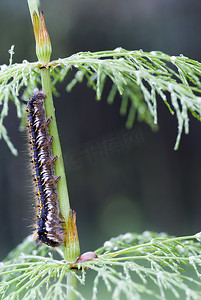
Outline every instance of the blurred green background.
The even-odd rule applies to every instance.
[[[179,150],[176,153],[173,149],[177,133],[177,122],[175,117],[170,115],[167,108],[159,101],[159,131],[154,133],[147,125],[136,122],[132,130],[125,130],[125,119],[119,115],[120,99],[116,98],[115,103],[110,106],[105,102],[111,85],[108,79],[101,102],[97,102],[93,91],[86,87],[85,83],[75,87],[71,93],[66,93],[65,88],[71,77],[69,73],[64,83],[57,85],[60,96],[55,99],[56,112],[66,169],[71,206],[77,213],[77,224],[82,252],[95,249],[112,236],[130,231],[141,232],[145,230],[162,231],[177,235],[185,235],[200,231],[201,219],[201,124],[190,117],[190,132],[188,136],[183,135]],[[195,0],[67,0],[42,0],[40,8],[45,12],[46,24],[51,38],[53,49],[52,58],[65,57],[80,51],[93,51],[114,49],[119,46],[130,50],[141,49],[145,51],[160,50],[172,55],[183,54],[191,58],[201,61],[201,0]],[[10,103],[9,114],[5,122],[12,141],[19,151],[18,158],[12,155],[3,141],[0,142],[0,187],[1,191],[0,202],[0,237],[1,241],[0,254],[1,259],[25,237],[32,232],[34,217],[34,202],[26,138],[26,133],[19,132],[19,123],[14,106]],[[13,43],[15,47],[14,62],[21,62],[25,59],[32,61],[36,61],[34,38],[28,9],[26,1],[0,0],[0,64],[8,63],[8,51]]]

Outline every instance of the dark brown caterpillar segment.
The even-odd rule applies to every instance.
[[[48,126],[53,117],[46,118],[44,106],[44,100],[47,96],[41,91],[30,97],[27,103],[27,125],[29,137],[29,142],[32,168],[37,200],[37,218],[36,229],[38,237],[37,240],[52,247],[60,246],[64,241],[64,229],[62,226],[62,222],[59,216],[60,214],[58,203],[57,183],[60,178],[59,176],[55,176],[54,167],[54,163],[58,156],[52,156],[51,147],[53,137],[49,137]]]

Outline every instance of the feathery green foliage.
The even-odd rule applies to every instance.
[[[142,234],[128,233],[124,234],[105,242],[103,247],[96,250],[98,258],[91,261],[84,262],[77,265],[78,269],[78,274],[70,269],[76,265],[65,263],[62,252],[59,248],[53,252],[46,246],[35,248],[32,237],[28,237],[25,241],[9,254],[5,260],[0,266],[0,292],[2,299],[48,299],[61,300],[66,299],[66,276],[70,272],[77,278],[81,285],[85,284],[87,274],[86,268],[95,271],[95,278],[91,290],[91,300],[100,299],[98,295],[99,287],[101,280],[107,290],[110,294],[112,299],[118,300],[123,299],[158,299],[163,300],[168,299],[197,300],[201,298],[201,259],[200,248],[201,233],[192,236],[182,237],[170,237],[164,233],[158,234],[151,232],[145,232]],[[85,296],[76,290],[73,291],[78,299],[86,300]]]
[[[112,299],[161,299],[179,299],[195,300],[201,298],[200,268],[201,264],[200,244],[201,234],[177,238],[147,232],[141,235],[129,233],[107,241],[104,246],[96,251],[98,259],[78,264],[79,272],[75,272],[73,263],[66,263],[60,248],[53,252],[46,246],[35,248],[33,241],[30,237],[15,249],[0,266],[0,293],[3,299],[66,299],[66,293],[70,286],[65,284],[69,273],[76,277],[81,284],[85,284],[85,268],[89,268],[96,273],[92,290],[92,300],[98,299],[99,284],[101,279]],[[189,113],[201,121],[201,83],[200,79],[201,69],[200,63],[183,56],[170,56],[161,52],[128,51],[118,47],[113,51],[93,52],[81,52],[66,58],[53,61],[44,66],[50,69],[53,94],[57,94],[56,85],[58,81],[64,81],[69,71],[76,69],[74,77],[67,85],[67,92],[71,90],[76,84],[84,81],[95,90],[97,100],[101,99],[107,77],[111,82],[111,90],[108,96],[108,104],[112,104],[117,93],[121,96],[120,114],[127,117],[126,127],[131,128],[137,115],[138,120],[146,122],[154,129],[158,123],[157,110],[157,102],[162,101],[168,108],[171,114],[175,114],[178,121],[178,134],[175,146],[177,150],[183,129],[187,134],[189,130]],[[31,63],[24,61],[20,64],[12,64],[14,47],[11,47],[9,65],[0,66],[0,103],[2,107],[0,114],[0,137],[5,140],[14,155],[18,153],[9,139],[4,123],[4,119],[8,114],[9,100],[15,104],[18,118],[22,118],[24,109],[19,100],[19,96],[23,87],[22,99],[28,99],[33,93],[33,87],[41,87],[40,67],[44,67],[38,62]],[[83,295],[75,289],[71,289],[78,299],[85,299]]]
[[[121,115],[127,116],[127,120],[126,124],[127,128],[131,128],[136,116],[140,121],[144,121],[154,128],[158,122],[157,111],[157,102],[162,100],[169,110],[171,114],[176,114],[178,122],[178,134],[175,146],[177,150],[183,129],[187,134],[189,131],[189,113],[199,120],[201,120],[201,83],[200,79],[201,69],[201,64],[182,55],[178,56],[170,56],[161,52],[128,51],[122,48],[118,48],[112,51],[92,52],[81,52],[66,58],[56,60],[49,63],[46,67],[50,67],[52,82],[52,89],[56,95],[56,85],[58,81],[63,81],[67,74],[72,68],[77,70],[73,79],[67,86],[67,91],[70,91],[76,84],[81,82],[86,78],[88,85],[96,91],[97,100],[101,99],[106,79],[109,78],[112,83],[111,91],[108,96],[108,103],[112,104],[118,92],[122,99],[120,110]],[[20,64],[12,64],[12,58],[9,65],[2,65],[0,71],[0,103],[2,106],[0,117],[0,138],[4,139],[13,153],[16,154],[16,150],[10,141],[3,123],[4,119],[8,113],[8,109],[9,99],[14,102],[17,111],[17,115],[20,119],[22,115],[22,109],[18,98],[21,87],[26,87],[23,93],[22,97],[26,99],[33,94],[33,87],[40,87],[40,74],[39,69],[41,66],[39,62],[31,63],[25,61]],[[13,47],[10,52],[12,57],[13,53]]]

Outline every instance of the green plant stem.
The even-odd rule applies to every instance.
[[[77,290],[77,280],[76,276],[73,275],[72,272],[68,272],[67,277],[67,295],[66,299],[69,300],[76,300],[77,297],[76,296],[74,292],[74,290]]]
[[[49,134],[54,137],[52,148],[52,152],[54,156],[57,154],[58,158],[55,164],[55,172],[56,176],[60,176],[61,178],[57,184],[59,197],[59,201],[61,212],[67,224],[70,207],[67,185],[64,166],[61,148],[59,137],[56,120],[54,107],[53,102],[51,85],[50,70],[45,68],[41,68],[41,72],[42,88],[43,92],[46,94],[45,105],[46,116],[49,117],[51,116],[53,118],[49,126]],[[32,18],[34,11],[38,12],[37,0],[27,0],[31,16]]]
[[[66,179],[64,165],[59,136],[57,126],[53,101],[51,83],[50,72],[49,68],[42,67],[41,70],[42,89],[46,96],[44,103],[47,118],[51,116],[52,119],[49,125],[49,134],[54,137],[52,145],[52,152],[53,156],[57,156],[58,157],[54,165],[55,169],[55,175],[60,176],[60,180],[58,181],[57,186],[59,198],[59,204],[62,215],[67,227],[68,220],[70,209],[69,197],[68,192]],[[67,300],[76,300],[76,296],[74,292],[77,288],[77,279],[70,271],[67,275]],[[33,14],[34,10],[39,16],[37,5],[37,0],[28,0],[28,3],[31,16],[33,23]],[[68,246],[65,242],[63,251],[65,260],[68,261]],[[45,62],[48,63],[49,61]]]
[[[51,86],[50,70],[42,67],[41,71],[42,87],[43,91],[46,95],[45,103],[46,117],[52,116],[52,120],[49,125],[49,134],[54,137],[52,145],[52,151],[53,155],[57,155],[59,157],[55,163],[55,172],[56,176],[60,176],[61,177],[57,184],[59,199],[59,203],[61,211],[67,225],[70,208],[70,204],[69,199],[66,179],[64,166],[61,148],[59,137],[56,120],[54,107],[53,102]],[[76,296],[73,291],[77,289],[77,280],[75,276],[70,272],[67,275],[67,298],[65,299],[72,300],[76,300]],[[69,253],[68,244],[67,246],[65,242],[63,251],[65,260],[68,261]],[[76,257],[73,258],[76,259]]]
[[[46,94],[46,98],[44,102],[45,106],[46,115],[47,117],[52,116],[52,120],[49,125],[49,134],[54,137],[52,145],[52,152],[53,156],[56,155],[59,157],[55,163],[55,175],[61,177],[57,184],[59,199],[59,203],[61,211],[67,225],[67,223],[70,209],[70,205],[68,192],[66,179],[64,166],[63,159],[60,142],[57,126],[54,106],[53,101],[51,85],[50,70],[45,68],[41,68],[42,90]],[[67,275],[67,300],[76,300],[76,295],[71,291],[77,289],[77,281],[76,277],[69,272]],[[68,252],[67,246],[64,242],[64,252],[63,250],[65,260],[68,261]]]
[[[49,132],[50,136],[53,136],[54,138],[52,145],[52,149],[53,155],[57,155],[58,157],[57,161],[55,163],[55,172],[56,176],[61,176],[61,178],[58,182],[57,185],[59,197],[59,201],[61,212],[67,223],[70,207],[68,192],[66,179],[64,166],[61,148],[59,137],[56,120],[54,109],[52,94],[51,88],[51,84],[50,73],[49,69],[43,68],[41,70],[42,85],[42,89],[44,93],[45,93],[47,97],[45,100],[45,105],[46,115],[47,117],[52,116],[52,120],[49,125]]]
[[[38,2],[37,0],[27,0],[28,4],[31,17],[33,23],[33,12],[35,11],[38,15],[39,17],[38,4],[37,6]]]

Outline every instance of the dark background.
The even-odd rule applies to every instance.
[[[69,75],[64,83],[57,86],[61,97],[55,99],[56,112],[66,169],[71,205],[77,212],[77,224],[82,252],[100,247],[105,240],[113,236],[130,231],[140,233],[145,230],[162,231],[177,235],[193,234],[200,231],[201,219],[201,186],[200,182],[201,172],[201,123],[190,118],[190,135],[183,135],[178,152],[173,151],[177,133],[177,122],[175,117],[170,115],[167,108],[159,101],[159,130],[154,132],[145,124],[136,122],[131,130],[125,130],[125,119],[119,115],[120,99],[116,98],[114,105],[107,105],[106,100],[110,85],[108,81],[102,100],[97,102],[93,91],[86,87],[85,83],[75,87],[71,93],[66,93],[65,88],[70,79]],[[160,50],[172,55],[183,54],[191,58],[201,61],[201,0],[195,0],[70,0],[44,1],[40,5],[45,14],[47,27],[51,38],[53,49],[52,59],[68,56],[79,51],[92,51],[113,49],[119,46],[127,49]],[[26,139],[26,134],[19,132],[19,123],[14,106],[10,103],[8,116],[5,122],[11,140],[19,151],[18,157],[13,157],[4,141],[0,141],[0,187],[1,191],[0,202],[0,237],[1,241],[0,254],[1,259],[25,237],[32,232],[32,226],[34,217],[33,204],[34,203]],[[14,62],[21,62],[25,59],[32,61],[36,61],[34,40],[28,8],[26,1],[0,0],[0,64],[8,63],[8,51],[13,43],[15,47]]]

